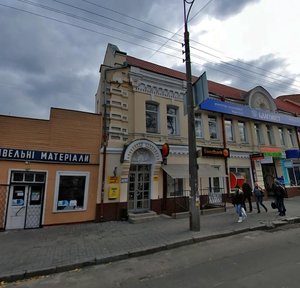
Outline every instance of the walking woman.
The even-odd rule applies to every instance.
[[[260,213],[260,206],[261,206],[265,209],[266,213],[268,210],[264,204],[263,203],[263,195],[264,197],[262,189],[259,187],[257,182],[255,182],[255,186],[253,192],[253,193],[255,196],[257,208],[257,211],[258,209],[257,213]]]

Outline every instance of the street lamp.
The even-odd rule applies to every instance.
[[[188,17],[194,1],[183,0],[184,8],[184,27],[185,29],[184,34],[185,54],[186,72],[187,92],[186,94],[187,100],[188,128],[189,165],[190,181],[190,199],[189,203],[190,223],[190,231],[200,231],[200,214],[199,203],[198,180],[197,151],[196,146],[195,127],[194,104],[192,85],[191,63],[190,56],[189,37],[188,26]],[[187,14],[186,11],[186,4],[190,5]]]

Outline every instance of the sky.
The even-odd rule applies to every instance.
[[[49,119],[50,108],[53,107],[90,112],[95,112],[95,94],[98,87],[100,66],[103,61],[108,43],[112,43],[131,56],[185,72],[182,50],[184,27],[184,0],[5,0],[0,0],[0,114],[41,119]],[[188,19],[192,68],[192,75],[199,76],[206,70],[207,79],[247,91],[259,85],[263,87],[275,98],[280,95],[300,94],[300,42],[298,36],[300,0],[195,0],[192,6],[186,4],[186,10],[190,11]]]

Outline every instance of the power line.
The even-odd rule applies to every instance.
[[[111,37],[119,40],[125,42],[132,44],[132,42],[123,39],[119,37],[114,36],[110,34],[101,33],[101,32],[87,28],[78,25],[63,21],[50,17],[42,15],[22,9],[2,4],[0,4],[2,6],[3,6],[21,11],[27,13],[37,16],[52,20],[78,28],[82,29],[95,33],[109,37]],[[233,76],[237,78],[242,78],[240,75],[238,76],[232,74],[225,71],[220,70],[207,65],[199,64],[198,62],[199,65],[203,65],[204,67],[208,66],[211,69]],[[135,45],[136,45],[149,50],[155,51],[155,49],[139,44],[135,43]],[[163,52],[160,51],[159,53],[180,59],[182,59],[183,58],[179,57]],[[153,43],[153,39],[142,38],[140,37],[138,38]],[[171,50],[176,50],[177,52],[182,51],[171,46],[168,46]],[[203,59],[206,61],[211,62],[207,59],[197,55],[196,58]],[[253,83],[247,78],[247,82]],[[228,63],[224,62],[223,65],[228,65]],[[134,37],[138,37],[136,34]],[[274,83],[271,84],[274,85]]]
[[[125,33],[129,35],[137,38],[141,40],[149,41],[151,43],[155,43],[161,45],[159,42],[142,37],[133,33],[98,22],[84,17],[78,16],[68,12],[63,11],[47,6],[40,4],[27,0],[15,0],[21,2],[22,2],[48,10],[56,13],[61,14],[83,21],[90,23],[113,30],[118,32]],[[179,51],[169,46],[167,47],[166,44],[169,40],[177,43],[181,43],[179,42],[153,32],[142,29],[133,25],[128,24],[120,21],[114,20],[114,19],[76,6],[68,4],[58,0],[51,0],[64,5],[70,7],[107,19],[129,26],[154,35],[168,40],[152,54],[150,58],[156,53],[164,46],[168,48]],[[253,71],[247,69],[227,62],[221,61],[224,65],[228,65],[261,76],[272,79],[278,81],[270,76]],[[190,20],[192,20],[205,8],[214,0],[210,0],[200,9],[196,13]],[[195,47],[190,47],[192,48],[221,60],[219,56],[214,55],[211,53],[199,49]],[[257,67],[253,65],[251,65],[257,69],[262,69],[266,72],[270,72],[265,69]],[[293,86],[299,89],[300,87],[294,84],[288,84]],[[287,78],[294,82],[299,82],[295,79]],[[86,0],[82,0],[82,1],[94,4],[94,3]],[[286,78],[285,76],[276,74],[282,78]],[[112,9],[108,9],[111,11],[118,12]],[[280,80],[285,86],[284,81]],[[99,5],[95,6],[104,7]],[[208,62],[212,62],[210,61],[207,59]],[[119,14],[126,15],[121,13]],[[136,18],[130,17],[134,19]],[[177,33],[176,32],[173,36]]]

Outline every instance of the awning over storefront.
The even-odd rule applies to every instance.
[[[189,170],[189,165],[185,164],[167,164],[160,167],[166,172],[166,173],[174,179],[178,178],[179,179],[185,179],[190,177]],[[200,178],[209,177],[226,177],[228,176],[217,169],[208,164],[198,164],[198,175]]]

